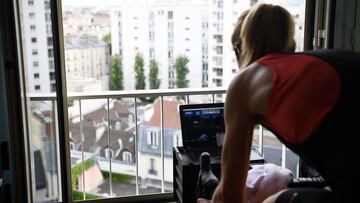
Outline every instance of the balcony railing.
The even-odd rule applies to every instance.
[[[158,102],[160,102],[160,148],[161,168],[158,173],[161,177],[161,185],[160,194],[168,194],[165,188],[165,163],[164,159],[165,155],[164,136],[165,132],[164,127],[165,120],[164,115],[165,110],[164,107],[164,97],[173,97],[182,98],[185,103],[189,103],[200,102],[198,101],[192,101],[190,97],[195,96],[205,95],[209,98],[208,102],[223,102],[223,98],[226,93],[226,89],[221,88],[196,89],[192,88],[190,89],[143,90],[129,91],[113,91],[70,93],[68,95],[68,103],[78,103],[79,110],[81,143],[80,151],[75,152],[80,158],[83,169],[85,168],[85,162],[90,156],[88,152],[84,152],[83,143],[84,145],[84,128],[83,123],[84,116],[82,110],[82,101],[99,99],[106,100],[106,105],[107,111],[106,120],[110,121],[110,104],[113,99],[129,99],[133,101],[134,121],[135,121],[134,132],[135,139],[134,140],[135,151],[134,158],[135,171],[133,175],[135,176],[135,196],[140,195],[139,180],[139,148],[138,137],[139,139],[138,109],[142,98],[158,98]],[[29,94],[30,101],[33,102],[46,101],[51,102],[54,108],[56,105],[56,95],[52,93],[46,94],[37,94]],[[258,130],[258,143],[256,144],[260,153],[263,154],[263,143],[264,131],[262,126],[259,126]],[[112,164],[112,159],[108,159],[109,163],[109,192],[108,196],[113,198],[112,178],[113,171]],[[86,200],[85,183],[85,170],[82,170],[82,186],[81,191],[83,194],[83,199]],[[286,156],[287,151],[286,147],[282,146],[282,160],[281,164],[284,168],[286,165]],[[108,133],[108,146],[111,146],[109,130]],[[151,200],[159,195],[159,194],[152,194]],[[110,122],[107,123],[107,128],[110,129]],[[104,161],[105,157],[100,159]],[[223,95],[223,97],[219,97],[219,95]],[[54,117],[56,123],[57,118]],[[57,136],[58,138],[62,136]]]

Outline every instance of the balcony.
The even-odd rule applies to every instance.
[[[87,93],[69,93],[68,98],[68,121],[69,125],[68,134],[65,139],[69,144],[71,165],[67,172],[71,172],[74,200],[102,199],[112,201],[131,197],[158,198],[167,198],[170,202],[172,198],[172,147],[182,145],[179,117],[177,109],[179,104],[192,103],[205,103],[223,102],[221,95],[225,96],[226,92],[225,88],[197,89],[158,90],[124,91],[111,91]],[[32,153],[39,150],[45,159],[40,163],[34,162],[34,169],[44,168],[40,171],[31,171],[35,173],[44,174],[45,179],[54,191],[58,190],[60,181],[56,171],[60,171],[59,164],[56,164],[59,159],[59,138],[64,136],[57,133],[58,121],[56,115],[56,94],[29,94],[32,110],[32,116],[40,119],[40,124],[31,126],[33,132],[41,131],[46,132],[37,134],[42,138],[35,138],[36,132],[32,136],[33,140],[43,140],[43,144],[33,144]],[[262,155],[264,152],[264,139],[272,140],[269,132],[259,126],[255,128],[253,145]],[[287,166],[287,149],[278,143],[278,150],[281,154],[281,163],[283,167]],[[47,197],[41,200],[53,200],[57,198],[57,192],[49,192]],[[50,132],[49,126],[54,126],[54,132]],[[35,191],[34,198],[38,197]]]

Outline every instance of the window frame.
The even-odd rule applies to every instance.
[[[56,89],[57,99],[56,101],[57,105],[59,125],[57,126],[60,135],[64,135],[59,139],[60,145],[60,161],[61,169],[60,174],[63,180],[60,182],[61,192],[61,198],[62,202],[72,202],[72,193],[70,163],[70,147],[67,110],[67,100],[66,81],[65,77],[66,73],[65,68],[63,35],[62,28],[62,12],[61,1],[57,1],[51,0],[51,11],[52,28],[54,35],[54,43],[53,54],[56,79],[57,84]],[[141,195],[126,197],[119,197],[107,199],[93,200],[86,200],[81,202],[98,202],[102,203],[123,202],[145,202],[154,201],[158,202],[167,201],[173,201],[173,193],[161,193],[163,194]]]

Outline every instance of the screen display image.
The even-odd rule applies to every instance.
[[[204,108],[184,109],[182,113],[183,138],[185,139],[184,141],[190,145],[188,146],[200,146],[211,147],[218,146],[218,147],[222,146],[223,139],[225,130],[224,121],[224,107],[215,107],[213,108]]]

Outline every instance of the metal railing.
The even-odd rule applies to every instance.
[[[138,158],[139,154],[138,143],[139,132],[138,125],[138,106],[140,98],[153,97],[159,98],[160,104],[160,136],[161,158],[162,161],[161,166],[162,170],[160,174],[162,174],[161,183],[161,193],[165,195],[164,184],[165,179],[164,174],[165,167],[164,169],[164,132],[164,97],[178,97],[180,96],[184,98],[186,103],[191,103],[190,96],[197,95],[211,95],[211,103],[220,102],[223,100],[221,99],[217,100],[217,95],[222,95],[226,94],[226,88],[214,88],[200,89],[190,88],[188,89],[176,89],[154,90],[119,91],[108,91],[94,92],[68,93],[68,101],[78,101],[79,106],[80,128],[81,152],[82,156],[81,160],[83,168],[85,168],[83,141],[82,137],[83,135],[83,121],[82,102],[83,100],[102,99],[106,99],[107,115],[107,120],[110,121],[110,99],[133,99],[134,104],[135,136],[135,161],[136,159],[135,168],[136,176],[135,180],[136,188],[136,196],[139,196],[139,164]],[[50,93],[46,94],[42,93],[31,93],[33,94],[28,94],[30,101],[48,101],[52,102],[54,107],[56,102],[56,93]],[[264,155],[263,144],[264,130],[261,125],[258,132],[259,136],[258,145],[260,154]],[[282,159],[281,166],[285,168],[286,164],[287,149],[283,144],[282,149]],[[109,174],[110,188],[110,197],[112,197],[113,190],[112,185],[112,176],[111,157],[110,160]],[[82,186],[83,197],[85,201],[85,186],[84,169],[82,172],[83,179]],[[110,130],[108,130],[108,144],[110,147]],[[110,129],[109,121],[106,128]],[[151,196],[150,199],[154,198],[157,194]],[[116,200],[118,201],[123,197],[120,197]],[[127,201],[130,197],[126,197]]]

